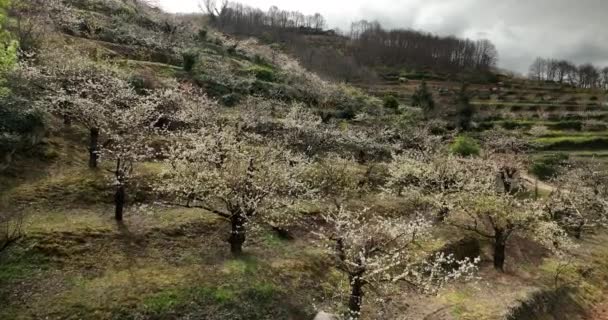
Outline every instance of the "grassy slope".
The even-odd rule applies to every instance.
[[[26,228],[27,236],[0,257],[0,298],[4,307],[0,311],[0,319],[39,319],[45,317],[67,319],[116,319],[133,318],[140,315],[150,319],[190,315],[198,318],[221,319],[249,319],[302,318],[311,316],[312,299],[323,294],[324,286],[331,288],[336,284],[318,252],[300,242],[287,242],[261,230],[260,241],[249,246],[249,256],[239,260],[230,258],[224,238],[228,234],[227,225],[212,215],[201,211],[164,208],[131,209],[124,224],[117,225],[112,218],[112,207],[101,204],[111,198],[105,185],[91,182],[99,181],[97,174],[82,168],[87,164],[84,160],[58,167],[46,175],[10,189],[5,195],[28,203]],[[63,147],[68,148],[74,142],[64,141]]]
[[[130,209],[124,224],[118,225],[112,220],[112,207],[101,204],[111,198],[109,193],[100,192],[106,187],[94,183],[96,175],[85,169],[86,159],[72,156],[64,150],[75,149],[79,142],[61,135],[54,138],[56,151],[59,155],[51,168],[40,167],[41,174],[7,192],[14,199],[28,199],[27,237],[0,258],[0,298],[7,306],[0,311],[1,319],[146,319],[167,319],[187,317],[210,319],[311,319],[315,302],[330,298],[346,284],[343,276],[331,268],[327,259],[309,243],[307,237],[294,241],[285,241],[266,231],[261,231],[247,247],[248,256],[237,260],[230,258],[224,238],[228,233],[226,224],[204,211],[155,207],[140,210]],[[409,294],[395,297],[395,309],[414,318],[435,314],[446,319],[499,319],[518,303],[537,292],[551,287],[554,281],[555,262],[545,256],[530,243],[516,240],[510,248],[507,275],[496,273],[489,264],[489,248],[484,246],[484,264],[481,280],[476,283],[448,287],[436,297],[423,297]],[[573,293],[574,298],[586,307],[597,301],[602,289],[595,277],[603,277],[608,254],[602,243],[605,237],[598,235],[586,239],[580,253],[583,262],[564,275],[568,281],[584,284],[582,291]],[[459,238],[453,230],[443,230],[449,241]],[[579,275],[587,271],[585,263],[592,271],[593,278],[584,278]],[[158,170],[157,165],[145,165],[148,175]],[[391,210],[392,203],[382,203],[384,210]],[[413,305],[407,309],[405,301]]]
[[[49,157],[41,160],[30,159],[3,181],[2,191],[12,202],[28,205],[27,236],[0,257],[0,319],[168,319],[179,318],[214,319],[312,319],[314,304],[323,299],[331,299],[344,287],[346,279],[329,265],[329,261],[304,237],[294,241],[282,240],[263,229],[247,247],[248,256],[241,259],[231,259],[225,241],[228,227],[214,216],[202,211],[157,207],[138,210],[130,207],[124,224],[118,225],[112,220],[111,192],[98,173],[86,170],[86,144],[78,127],[55,132],[46,140]],[[495,273],[488,264],[488,248],[484,252],[483,280],[476,284],[451,286],[433,298],[412,295],[396,296],[396,309],[413,318],[421,318],[432,313],[445,315],[444,319],[497,319],[529,294],[550,285],[552,280],[551,261],[538,256],[527,258],[529,243],[517,242],[511,247],[510,272],[505,275]],[[184,73],[177,67],[125,54],[129,49],[121,45],[67,36],[66,44],[88,51],[94,50],[114,59],[130,70],[147,69],[162,77],[181,77]],[[607,255],[603,247],[594,245],[584,260],[599,265]],[[157,170],[155,165],[147,164],[139,178],[144,181],[153,177]],[[585,302],[593,301],[601,289],[590,283],[590,298],[585,297]],[[447,241],[461,239],[453,230],[442,230]],[[135,194],[145,197],[145,190],[133,190]],[[218,54],[214,58],[224,59],[224,55]],[[602,240],[601,236],[587,241]],[[391,203],[381,203],[389,208]]]
[[[602,151],[608,149],[608,141],[605,130],[608,125],[608,114],[606,107],[608,97],[604,91],[563,87],[556,84],[538,85],[532,82],[514,79],[507,79],[501,84],[475,85],[469,86],[469,92],[472,97],[471,103],[476,107],[478,120],[482,128],[500,128],[526,131],[535,126],[545,126],[551,131],[550,135],[537,138],[531,137],[531,140],[539,145],[541,150],[561,151],[576,154]],[[362,87],[372,94],[380,96],[392,94],[406,104],[411,103],[411,96],[419,85],[419,81],[410,81],[403,84],[379,84]],[[428,84],[439,106],[450,110],[461,84],[452,82],[432,81]],[[600,129],[585,128],[584,124],[587,119],[593,119]]]

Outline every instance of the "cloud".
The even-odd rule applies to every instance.
[[[391,28],[412,28],[444,35],[453,35],[475,39],[486,38],[494,42],[499,50],[501,67],[524,73],[536,56],[542,56],[569,59],[578,64],[588,62],[600,65],[608,65],[608,30],[605,26],[605,15],[608,10],[608,0],[506,0],[498,1],[476,0],[355,0],[343,1],[313,0],[303,1],[281,0],[241,0],[242,3],[265,9],[273,5],[288,10],[297,10],[308,14],[319,12],[326,17],[330,26],[347,30],[352,21],[363,19],[380,21],[384,26]],[[187,12],[198,11],[198,0],[159,0],[165,9],[174,12]]]

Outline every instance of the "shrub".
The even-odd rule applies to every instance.
[[[465,131],[471,129],[473,119],[475,115],[475,108],[470,102],[470,97],[467,91],[467,85],[464,83],[459,92],[456,100],[458,124],[459,124],[461,130]]]
[[[194,68],[195,64],[197,63],[198,57],[198,53],[192,52],[186,52],[182,54],[183,62],[183,67],[186,72],[191,72]]]
[[[253,74],[259,80],[269,82],[274,82],[276,79],[275,71],[268,67],[260,65],[255,65],[246,69],[246,71]]]
[[[399,107],[399,102],[395,96],[391,95],[388,95],[384,97],[383,103],[384,107],[388,109],[397,110]]]
[[[488,93],[481,93],[477,96],[479,100],[489,100],[491,99],[491,95]]]
[[[561,107],[562,106],[556,105],[547,105],[545,106],[544,107],[545,111],[558,111]]]
[[[457,137],[450,147],[450,153],[458,155],[464,157],[474,156],[478,156],[480,154],[481,150],[479,143],[474,139],[466,135],[462,135]]]
[[[485,121],[487,122],[480,122],[478,125],[478,129],[482,131],[489,130],[491,130],[495,128],[494,123]]]
[[[18,105],[10,105],[10,98],[0,100],[0,155],[13,153],[12,152],[27,148],[37,143],[41,139],[41,133],[46,128],[44,116],[41,112]],[[0,158],[0,161],[4,161],[5,159]]]
[[[144,70],[140,72],[131,76],[129,80],[129,84],[140,94],[142,94],[149,90],[154,90],[160,88],[161,84],[154,73],[148,70]]]
[[[205,77],[199,77],[195,80],[201,87],[205,88],[206,93],[212,97],[220,97],[224,95],[232,93],[233,91],[232,87],[228,84],[220,82],[219,80]]]
[[[521,122],[513,120],[506,120],[500,123],[500,124],[503,128],[507,130],[524,129],[530,129],[532,126],[532,124],[524,122]]]
[[[237,52],[237,47],[235,46],[231,46],[227,49],[227,53],[230,55],[235,55]]]
[[[198,36],[199,41],[205,41],[207,40],[207,36],[208,32],[206,29],[200,29],[197,36]]]
[[[556,177],[559,172],[560,167],[566,164],[569,158],[568,154],[562,153],[557,153],[555,154],[542,156],[542,157],[535,160],[532,164],[530,170],[533,174],[541,180],[549,180]]]
[[[546,126],[542,125],[534,125],[528,132],[531,136],[538,137],[546,136],[546,135],[550,134],[550,132]]]
[[[433,120],[428,122],[428,127],[431,134],[441,136],[447,134],[449,130],[449,125],[446,121],[438,120]]]
[[[435,103],[433,97],[431,93],[428,89],[426,82],[423,81],[418,89],[414,93],[412,97],[412,105],[415,107],[420,107],[428,117],[435,109]]]
[[[573,112],[577,111],[578,109],[578,107],[576,106],[566,106],[566,111]]]
[[[607,123],[595,120],[588,120],[583,122],[583,131],[594,131],[592,132],[604,131],[608,130],[608,125]]]
[[[255,54],[253,58],[253,62],[258,65],[266,66],[270,66],[269,62],[263,57],[261,55],[257,54]]]
[[[357,113],[356,108],[355,109],[352,105],[348,105],[343,109],[338,111],[337,115],[336,113],[336,118],[338,119],[353,120],[355,117]]]
[[[242,95],[241,95],[237,93],[230,93],[232,94],[228,94],[221,97],[221,103],[226,106],[228,107],[232,107],[238,104],[242,99]]]

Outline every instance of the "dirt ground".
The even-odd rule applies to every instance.
[[[597,306],[595,310],[591,313],[591,316],[587,319],[590,320],[608,320],[608,296],[605,297],[606,300],[601,304]]]

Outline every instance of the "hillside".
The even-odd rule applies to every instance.
[[[428,80],[441,115],[431,119],[410,100],[421,82],[416,79],[386,79],[354,85],[331,82],[307,70],[279,46],[223,33],[209,25],[209,17],[198,15],[171,15],[138,0],[24,0],[9,9],[6,28],[24,49],[1,75],[0,117],[0,319],[313,319],[320,310],[348,319],[585,319],[603,299],[608,279],[605,222],[608,194],[604,165],[588,155],[603,155],[608,143],[605,93],[509,79],[493,85],[473,84],[468,88],[475,111],[475,129],[461,133],[450,117],[461,83]],[[537,156],[562,151],[575,156],[560,163],[543,163],[550,171],[540,188],[532,182]],[[394,108],[383,101],[388,94],[399,98]],[[336,35],[308,35],[322,42]]]
[[[468,86],[468,93],[475,111],[475,120],[478,131],[495,130],[505,130],[519,134],[524,134],[524,138],[535,145],[535,153],[542,155],[567,155],[573,158],[594,158],[600,160],[606,159],[608,147],[607,133],[608,123],[608,102],[606,92],[600,89],[582,89],[564,85],[509,78],[505,78],[495,84],[474,84]],[[375,84],[363,84],[358,87],[376,97],[395,96],[404,104],[411,104],[411,97],[420,86],[423,80],[407,80],[404,84],[397,81],[386,81]],[[438,104],[445,109],[449,117],[453,117],[457,110],[448,106],[454,105],[462,86],[461,82],[432,80],[426,81]]]

